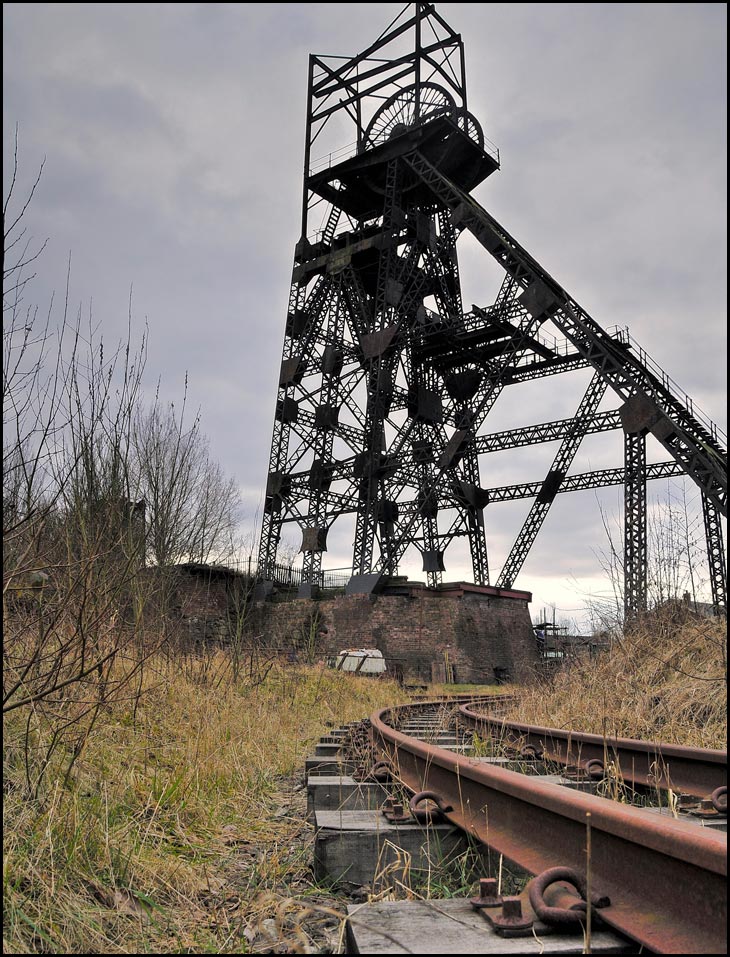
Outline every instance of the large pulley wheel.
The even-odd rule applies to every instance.
[[[373,117],[364,134],[363,146],[365,150],[379,146],[439,116],[446,116],[482,150],[484,139],[481,127],[472,114],[457,105],[449,92],[436,84],[422,83],[418,92],[415,85],[408,86],[398,91],[386,100]],[[370,188],[381,195],[385,193],[385,185],[380,177],[366,175]],[[412,178],[401,186],[403,193],[409,194],[420,187],[418,181]],[[440,153],[446,153],[453,147],[450,137],[437,148]],[[440,155],[430,157],[439,166]]]
[[[482,149],[484,148],[484,135],[481,126],[474,116],[468,112],[463,112],[458,117],[457,124],[462,131],[466,133],[468,137]]]
[[[448,91],[435,84],[423,83],[418,91],[416,85],[405,87],[389,97],[376,113],[365,131],[364,140],[366,148],[373,148],[400,134],[437,116],[447,114],[455,114],[457,109],[454,99]]]

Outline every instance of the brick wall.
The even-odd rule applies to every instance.
[[[301,660],[315,660],[346,648],[377,648],[382,652],[392,670],[401,671],[408,681],[446,680],[447,664],[456,683],[490,683],[501,673],[519,681],[527,678],[539,662],[528,609],[529,593],[461,584],[434,590],[416,587],[404,589],[405,594],[344,596],[318,601],[306,599],[255,603],[246,610],[246,630],[250,638],[287,652],[295,651]],[[181,636],[193,641],[227,641],[236,606],[240,606],[242,581],[218,569],[179,568],[174,578],[175,605],[181,620]]]
[[[181,646],[213,642],[226,643],[235,632],[239,621],[243,618],[246,598],[250,590],[247,580],[234,571],[225,568],[190,564],[161,569],[152,567],[144,570],[144,575],[154,587],[160,606],[160,613],[176,623],[175,633]]]
[[[465,587],[454,592],[435,592],[427,589],[415,590],[409,595],[346,596],[314,602],[304,599],[275,603],[257,603],[250,611],[248,624],[252,634],[261,635],[268,644],[281,648],[298,647],[319,656],[336,653],[345,648],[378,648],[391,665],[399,665],[408,680],[443,680],[447,660],[452,668],[456,682],[492,683],[501,669],[515,680],[524,680],[537,665],[538,657],[528,609],[528,595],[522,598],[488,594],[486,589],[470,591]]]

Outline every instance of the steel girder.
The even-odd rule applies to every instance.
[[[716,614],[727,615],[727,599],[726,560],[721,521],[718,508],[703,494],[703,514],[705,529],[713,607]]]
[[[596,373],[593,377],[578,408],[569,433],[565,436],[518,536],[514,543],[497,581],[497,587],[510,588],[520,570],[553,502],[562,482],[589,427],[589,423],[595,414],[607,388],[606,382]]]
[[[409,547],[419,550],[430,586],[440,583],[446,550],[454,539],[468,538],[474,582],[490,582],[483,509],[490,503],[532,496],[536,500],[497,582],[514,582],[556,493],[625,483],[627,530],[635,531],[645,519],[645,480],[686,473],[702,489],[714,601],[725,600],[725,575],[719,514],[726,511],[726,452],[716,427],[697,416],[690,401],[625,333],[603,330],[469,193],[498,166],[498,154],[487,150],[477,121],[467,112],[462,40],[426,3],[403,12],[370,48],[352,59],[310,57],[301,240],[296,247],[273,431],[259,557],[259,576],[275,564],[283,524],[295,523],[302,532],[304,594],[316,588],[330,529],[345,515],[353,516],[353,590],[369,590],[383,577],[394,574]],[[574,418],[484,435],[489,412],[507,386],[589,367],[596,375]],[[480,455],[543,441],[562,441],[545,481],[487,489],[480,478]],[[505,271],[505,279],[493,305],[465,312],[461,298],[456,239],[467,228]],[[566,476],[582,437],[624,425],[627,458],[624,467]],[[311,163],[311,149],[335,116],[354,125],[357,152],[322,169]],[[627,610],[641,608],[645,593],[646,539],[627,532]],[[671,453],[672,462],[647,466],[642,451],[648,431]],[[598,402],[608,386],[624,400],[621,410],[597,413]],[[387,56],[388,44],[414,32],[414,53]],[[542,339],[541,328],[548,319],[565,339],[562,343]],[[324,211],[318,235],[306,234],[313,210]],[[428,22],[432,39],[424,45],[421,32]]]
[[[625,467],[596,470],[565,476],[556,494],[575,492],[624,485],[626,480]],[[486,487],[484,493],[490,504],[535,498],[541,491],[544,485],[544,479],[535,481],[502,486]],[[680,465],[672,461],[646,464],[645,481],[683,477],[683,471]],[[338,514],[354,514],[357,510],[357,498],[355,494],[330,496],[338,508]],[[405,517],[419,511],[420,503],[418,499],[402,502],[401,512]],[[450,502],[447,494],[435,501],[445,506]],[[297,513],[281,521],[300,521]],[[307,494],[305,490],[298,493],[302,499],[306,499]]]
[[[596,470],[565,476],[556,494],[588,490],[625,484],[626,478],[625,467],[620,468]],[[540,492],[544,483],[540,481],[488,488],[489,503],[519,500],[536,497]],[[645,477],[646,481],[678,477],[684,474],[680,465],[671,461],[646,465]]]
[[[524,291],[520,299],[531,313],[544,321],[548,318],[624,400],[634,399],[644,418],[643,427],[651,432],[723,514],[727,515],[727,450],[721,445],[718,432],[712,425],[701,421],[695,416],[691,403],[661,370],[649,366],[646,355],[618,347],[606,333],[491,215],[425,158],[416,152],[406,159],[410,166],[432,189],[435,195],[451,209],[454,224],[470,230],[480,243],[517,281]]]
[[[620,413],[616,410],[595,414],[591,417],[566,419],[478,436],[475,443],[478,453],[482,454],[552,441],[564,440],[570,437],[577,427],[585,435],[617,429],[621,427]]]
[[[639,432],[626,431],[624,435],[625,476],[624,493],[624,627],[636,624],[646,610],[647,586],[647,520],[646,497],[646,437]]]

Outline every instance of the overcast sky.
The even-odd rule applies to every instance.
[[[28,216],[29,232],[47,243],[32,296],[41,305],[64,286],[68,255],[72,256],[71,301],[89,305],[109,341],[124,336],[131,287],[135,337],[149,324],[148,389],[161,377],[163,398],[179,401],[187,372],[191,403],[200,407],[215,458],[240,484],[251,534],[262,501],[294,245],[299,227],[308,53],[353,55],[372,41],[403,6],[389,3],[346,4],[62,4],[5,3],[4,16],[4,175],[16,122],[19,127],[21,179],[27,186],[44,156],[47,165]],[[465,39],[470,108],[501,152],[502,169],[476,190],[476,196],[603,326],[623,325],[716,422],[726,428],[726,6],[712,3],[469,4],[441,3],[436,8]],[[559,496],[517,583],[535,593],[534,610],[551,601],[570,613],[604,586],[596,551],[605,545],[597,501],[620,515],[621,490]],[[580,373],[569,383],[508,389],[491,417],[495,429],[571,415],[588,379]],[[548,446],[483,460],[485,486],[542,479],[557,448]],[[525,502],[486,509],[491,562],[497,572],[530,504]],[[483,251],[466,237],[460,245],[466,304],[491,302],[493,277]],[[621,465],[620,436],[588,439],[572,471]],[[348,563],[347,543],[338,542],[325,564],[334,568]]]

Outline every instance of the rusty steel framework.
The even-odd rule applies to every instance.
[[[511,588],[557,493],[572,489],[625,484],[625,605],[628,620],[642,611],[646,600],[646,480],[659,475],[686,474],[702,491],[714,604],[725,607],[726,577],[720,515],[727,515],[726,438],[624,331],[605,331],[469,193],[499,167],[499,155],[467,107],[463,42],[430,3],[408,4],[373,45],[353,58],[310,56],[309,67],[301,240],[296,245],[270,456],[259,556],[259,574],[265,594],[285,522],[302,529],[302,597],[315,593],[331,526],[345,514],[354,517],[351,593],[375,591],[397,568],[408,548],[419,550],[429,585],[441,582],[446,549],[459,536],[469,540],[474,583],[490,584],[484,509],[489,503],[528,496],[536,500],[495,583]],[[489,435],[484,431],[488,415],[505,387],[586,367],[595,374],[573,418]],[[543,481],[499,489],[483,487],[479,456],[494,450],[560,439],[562,444]],[[504,271],[504,281],[492,306],[463,308],[456,239],[468,230]],[[625,467],[570,477],[567,472],[584,435],[622,427],[625,437]],[[671,461],[646,466],[645,437],[650,432],[666,448]],[[615,412],[597,411],[609,386],[623,403]],[[540,334],[547,322],[563,340]],[[314,150],[326,154],[323,162],[312,161]]]

